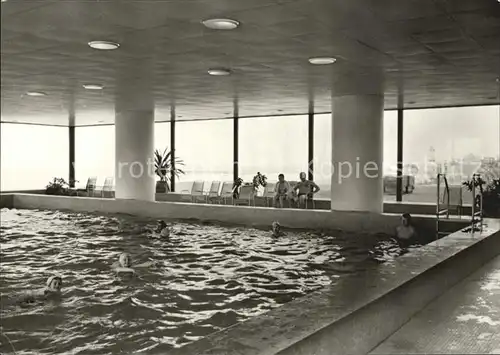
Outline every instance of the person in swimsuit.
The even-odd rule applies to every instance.
[[[153,237],[165,238],[169,238],[170,237],[171,229],[163,220],[159,220],[157,224],[157,228],[153,231]]]
[[[279,207],[283,208],[283,201],[287,199],[290,192],[291,192],[291,188],[288,182],[286,180],[285,182],[284,174],[279,174],[278,177],[278,182],[275,187],[274,206],[277,207],[279,203]]]
[[[132,259],[130,254],[128,253],[123,253],[119,256],[119,260],[117,262],[113,263],[112,267],[117,274],[135,274],[135,272],[134,268],[145,268],[150,267],[156,265],[156,262],[150,261],[140,264],[134,265],[132,268]]]
[[[396,229],[396,237],[399,243],[403,246],[408,246],[417,239],[417,234],[415,229],[412,224],[412,219],[410,213],[406,213],[401,216],[401,224]]]
[[[31,291],[23,294],[16,299],[16,303],[24,304],[35,303],[36,301],[40,301],[45,300],[57,298],[61,296],[62,278],[59,276],[52,276],[48,278],[46,283],[46,287],[41,289]]]
[[[272,233],[273,237],[279,237],[284,235],[284,233],[282,232],[280,223],[276,221],[275,220],[272,224]]]
[[[297,194],[297,198],[299,207],[305,207],[307,199],[311,199],[315,193],[321,190],[318,185],[312,181],[306,179],[306,172],[301,172],[299,176],[301,180],[295,185],[293,189]]]

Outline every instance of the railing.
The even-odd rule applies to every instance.
[[[479,229],[482,233],[483,229],[483,198],[481,180],[481,174],[473,174],[472,179],[472,208],[471,229],[471,233],[474,233],[475,229],[477,223],[479,223]],[[476,194],[476,185],[480,186],[479,187],[479,192],[480,193]]]
[[[446,215],[447,220],[449,217],[450,195],[448,182],[445,174],[437,174],[437,192],[436,215],[436,240],[440,238],[441,235],[446,235],[449,233],[440,231],[440,226],[441,216]],[[443,181],[445,190],[444,191],[446,198],[446,208],[443,208],[441,201],[441,181]]]

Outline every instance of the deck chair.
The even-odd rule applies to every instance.
[[[206,200],[206,196],[204,193],[204,181],[194,181],[191,190],[192,191],[186,190],[181,191],[181,194],[183,194],[193,202],[193,203],[201,200],[205,202]]]
[[[263,197],[265,200],[266,207],[268,207],[270,206],[270,202],[273,203],[275,194],[274,188],[275,190],[276,183],[267,183],[266,187],[264,189]]]
[[[79,196],[86,196],[88,197],[93,196],[96,189],[97,179],[97,177],[89,177],[87,181],[87,183],[85,189],[76,189],[76,195]]]
[[[457,216],[462,216],[463,206],[463,189],[461,185],[453,185],[449,187],[449,205],[448,209],[450,214],[459,215]],[[448,194],[446,189],[444,189],[442,204],[446,205],[448,201]]]
[[[234,204],[234,191],[233,182],[223,182],[220,194],[218,198],[217,199],[218,203],[220,203],[224,202],[226,205],[229,198],[232,204]]]
[[[252,203],[254,207],[255,205],[255,201],[254,197],[255,197],[254,187],[250,185],[251,186],[241,186],[240,189],[239,193],[238,198],[234,200],[234,205],[246,204],[251,207]]]
[[[221,200],[218,198],[220,197],[219,192],[221,184],[221,182],[219,181],[213,181],[211,184],[210,189],[208,192],[207,196],[206,194],[206,199],[207,203],[214,202],[212,201],[217,201]]]
[[[113,197],[113,188],[114,178],[112,177],[106,177],[102,188],[101,195],[102,198],[109,196],[109,197]]]

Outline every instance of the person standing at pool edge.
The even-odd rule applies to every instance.
[[[297,192],[297,196],[299,207],[305,206],[307,199],[311,199],[315,193],[319,192],[320,190],[319,186],[311,180],[306,180],[306,172],[301,172],[299,176],[301,180],[294,186],[293,190]]]

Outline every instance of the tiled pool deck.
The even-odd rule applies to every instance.
[[[500,354],[500,256],[498,256],[476,272],[448,291],[417,314],[406,324],[374,350],[370,354]]]

